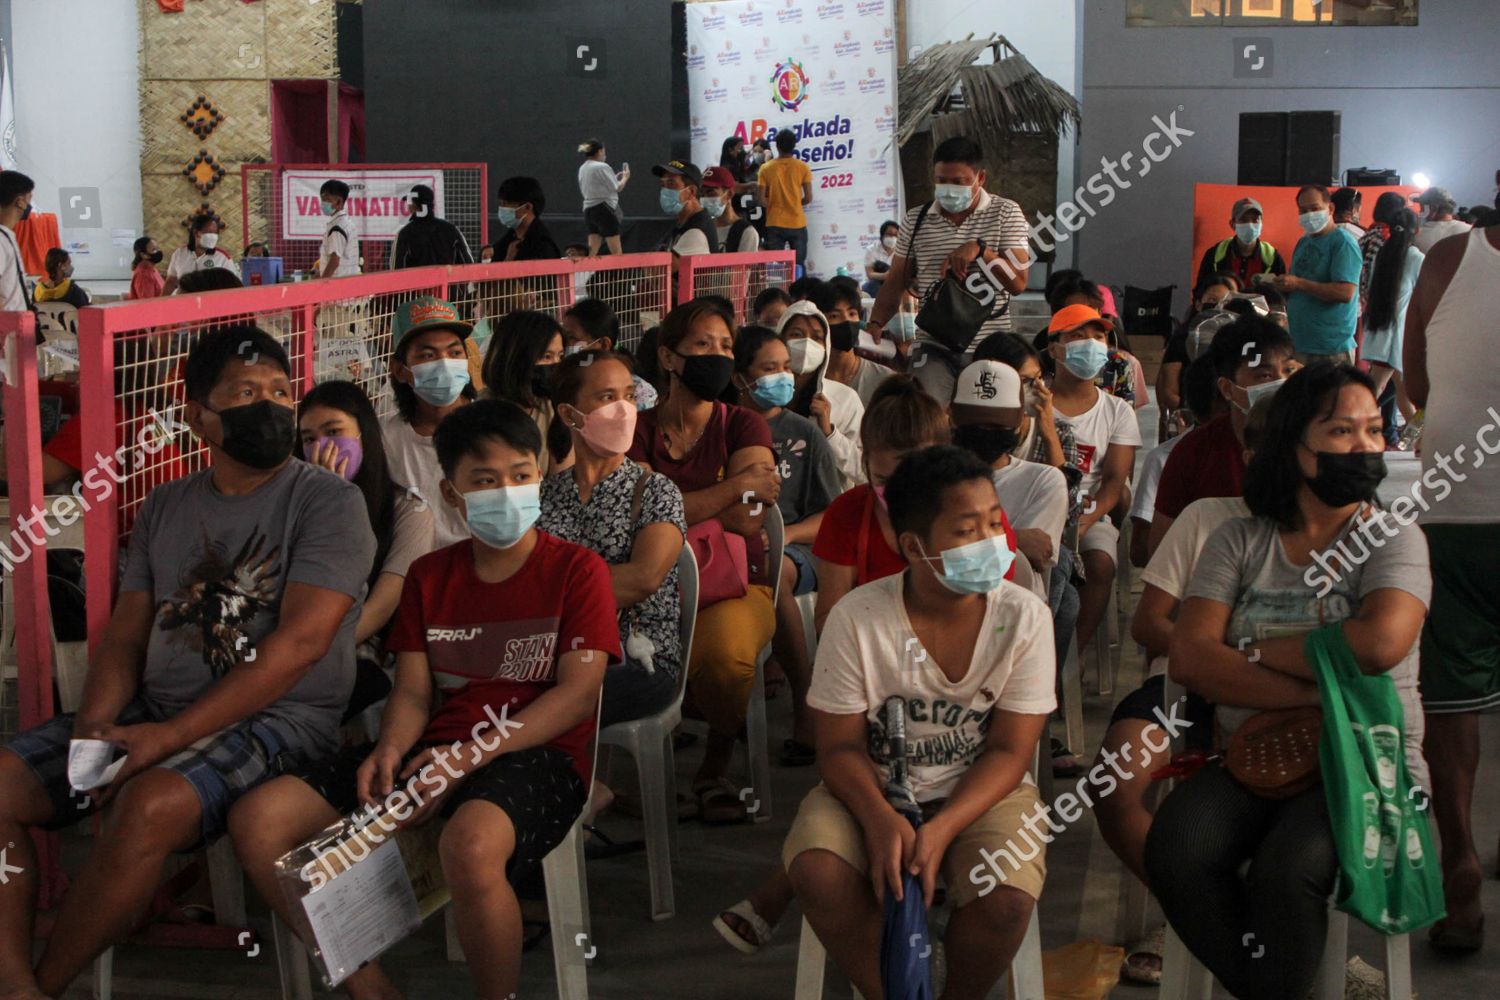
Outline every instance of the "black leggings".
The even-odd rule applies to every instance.
[[[1305,997],[1313,986],[1326,939],[1328,902],[1337,872],[1337,860],[1322,786],[1286,800],[1267,800],[1245,789],[1218,764],[1210,764],[1175,789],[1156,812],[1145,847],[1145,863],[1151,887],[1169,922],[1187,947],[1238,1000],[1285,1000]],[[1248,873],[1239,871],[1248,860]]]

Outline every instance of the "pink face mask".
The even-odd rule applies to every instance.
[[[882,508],[887,508],[886,495],[886,484],[872,486],[875,495]]]
[[[583,416],[582,427],[575,428],[586,443],[596,452],[605,457],[621,455],[628,451],[632,442],[638,413],[636,405],[628,400],[618,400],[597,409]]]

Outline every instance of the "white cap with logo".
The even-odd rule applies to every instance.
[[[1019,426],[1023,411],[1023,396],[1021,380],[1015,369],[999,361],[984,360],[971,363],[957,377],[952,405],[954,421],[959,424],[989,423]]]

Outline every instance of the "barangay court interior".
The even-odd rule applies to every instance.
[[[131,301],[143,262],[166,277],[183,249],[191,272],[223,268],[250,290],[282,290],[298,303],[281,311],[264,298],[244,312],[294,349],[294,384],[346,377],[366,390],[383,417],[392,411],[390,351],[398,295],[379,285],[342,298],[317,289],[399,271],[397,240],[420,209],[413,185],[434,191],[430,212],[452,224],[471,260],[503,265],[526,217],[555,245],[546,266],[614,251],[580,188],[581,147],[599,141],[619,186],[614,225],[625,255],[655,255],[638,270],[463,272],[442,284],[455,308],[478,321],[486,301],[556,313],[592,295],[618,307],[621,347],[634,355],[687,287],[728,299],[738,321],[755,321],[755,291],[805,275],[864,283],[861,323],[877,314],[879,286],[867,270],[887,226],[942,198],[932,153],[944,139],[966,134],[984,146],[985,191],[1018,204],[1034,259],[1024,289],[1011,297],[1007,323],[1027,340],[1049,328],[1048,275],[1074,269],[1109,291],[1141,369],[1132,487],[1147,477],[1147,457],[1176,419],[1158,389],[1170,339],[1197,319],[1201,264],[1236,233],[1240,200],[1256,202],[1258,234],[1293,272],[1304,183],[1367,190],[1355,222],[1372,229],[1377,198],[1394,191],[1423,224],[1445,221],[1426,191],[1453,199],[1453,220],[1500,202],[1500,4],[1482,0],[580,0],[565,4],[439,0],[0,0],[0,161],[35,181],[30,218],[14,234],[27,303],[58,323],[39,291],[70,281],[102,308]],[[819,781],[818,766],[782,766],[777,757],[794,735],[791,683],[766,694],[769,787],[757,787],[746,735],[736,741],[726,775],[736,792],[768,795],[769,820],[709,826],[692,815],[705,724],[689,720],[674,757],[682,805],[673,860],[674,916],[653,921],[636,762],[620,749],[600,748],[596,775],[617,800],[593,818],[587,853],[587,995],[596,998],[795,998],[802,910],[795,900],[755,954],[737,952],[712,922],[778,867],[798,806]],[[178,921],[214,922],[206,876],[111,952],[110,994],[119,1000],[282,998],[270,913],[247,880],[244,940],[197,947]],[[702,228],[669,190],[712,187],[736,137],[739,165],[776,160],[776,130],[792,131],[810,177],[801,248],[717,269],[679,254],[684,229]],[[1133,883],[1087,807],[1047,844],[1045,889],[1036,907],[1044,956],[1081,941],[1125,949]],[[1085,773],[1094,763],[1117,703],[1148,677],[1147,656],[1129,634],[1142,568],[1122,565],[1111,694],[1100,694],[1092,647],[1082,657],[1081,737],[1067,742]],[[414,1000],[479,997],[438,913],[380,959],[401,994]],[[1429,949],[1426,929],[1410,935],[1410,981],[1423,1000],[1500,994],[1495,936],[1465,957]],[[1481,909],[1499,906],[1500,722],[1483,714],[1471,825],[1483,874]],[[74,383],[71,402],[38,402],[42,436],[84,413],[77,389],[90,334],[85,305],[36,349],[38,378]],[[521,893],[528,937],[516,997],[561,997],[539,874]],[[726,169],[736,230],[704,217],[721,242],[756,229],[756,254],[775,254],[761,188]],[[0,746],[23,730],[28,666],[9,650],[1,662]],[[1430,464],[1409,447],[1385,452],[1380,504],[1410,495]],[[320,187],[330,178],[351,183],[344,254],[327,274],[330,215]],[[77,873],[96,844],[93,819],[58,835],[58,871]],[[1352,919],[1347,953],[1383,970],[1385,938]],[[111,372],[176,385],[181,374],[120,355]],[[180,404],[131,382],[136,401],[159,401],[181,439],[191,439]],[[156,485],[190,470],[171,453],[149,459]],[[211,327],[189,311],[162,313],[185,338]],[[1068,727],[1061,711],[1041,738],[1041,767]],[[1164,989],[1120,981],[1105,996],[1147,999]],[[824,997],[856,995],[828,959]],[[533,180],[546,197],[519,200],[507,180]],[[97,996],[87,970],[60,997]],[[196,242],[201,218],[213,218],[218,248]],[[118,502],[137,511],[146,494],[126,485]],[[1078,790],[1079,775],[1052,779],[1053,795]],[[15,614],[14,567],[6,573],[5,615]],[[1396,430],[1419,425],[1392,401]],[[67,274],[44,263],[54,247],[67,258]],[[154,264],[139,242],[149,236],[166,257]],[[9,510],[26,507],[14,473]],[[68,604],[51,596],[54,627]],[[48,708],[70,700],[60,684]],[[1163,923],[1153,901],[1145,926]]]

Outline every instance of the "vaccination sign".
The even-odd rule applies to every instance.
[[[734,134],[748,144],[786,129],[798,136],[796,153],[812,170],[813,198],[807,209],[809,228],[808,270],[827,277],[843,266],[862,281],[865,252],[877,242],[881,221],[899,218],[900,190],[894,134],[897,107],[894,0],[739,0],[735,2],[687,4],[687,51],[693,161],[702,168],[717,164],[724,139]]]
[[[349,185],[350,193],[345,209],[354,228],[352,236],[362,239],[393,240],[409,217],[411,211],[407,197],[413,185],[426,184],[434,190],[438,217],[443,217],[444,195],[442,169],[331,171],[287,169],[282,174],[282,237],[286,239],[322,239],[327,221],[321,209],[320,187],[328,180],[341,180]]]

